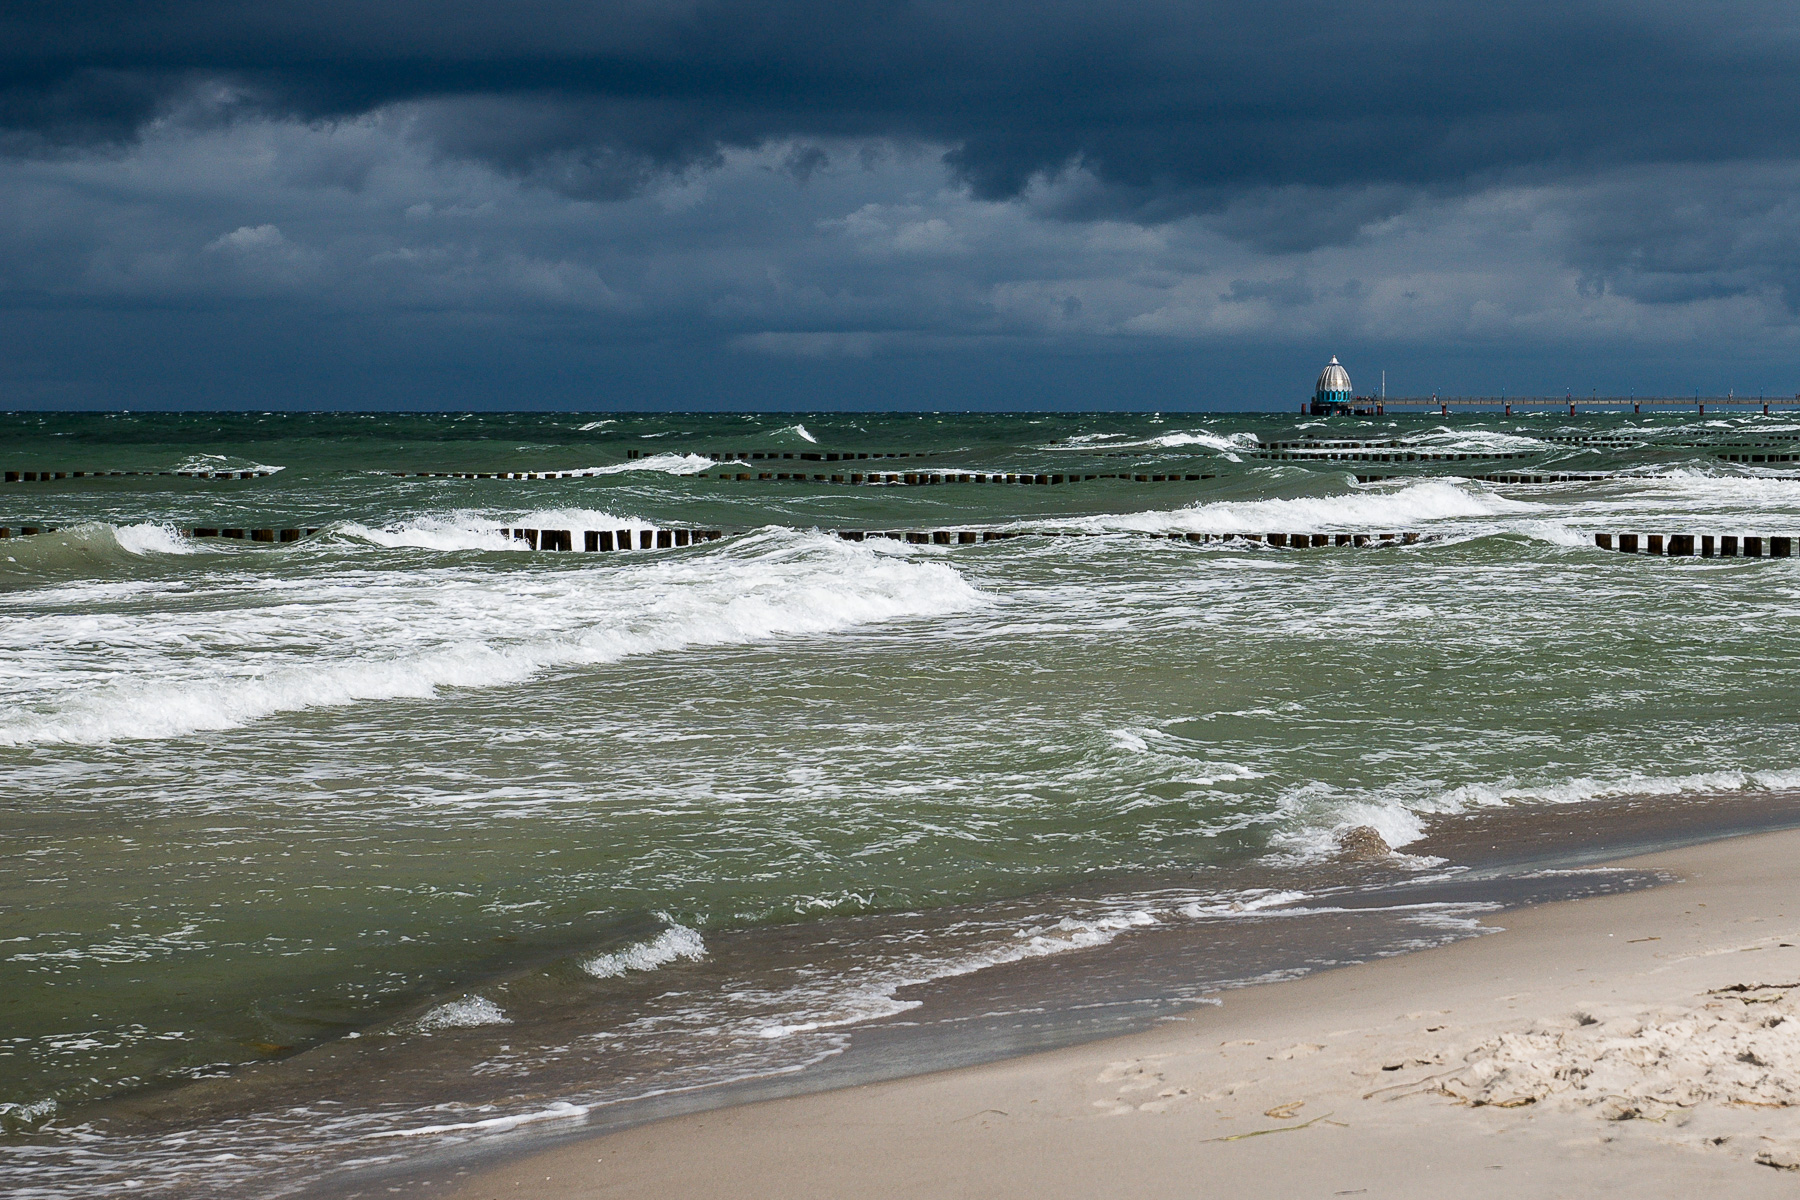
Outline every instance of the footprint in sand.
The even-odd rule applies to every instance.
[[[1126,1060],[1109,1064],[1096,1079],[1097,1083],[1117,1085],[1117,1096],[1095,1100],[1093,1106],[1103,1110],[1103,1115],[1122,1115],[1133,1112],[1158,1113],[1194,1096],[1194,1088],[1169,1084],[1159,1065],[1161,1058],[1154,1058]],[[1139,1100],[1136,1094],[1153,1091],[1157,1094],[1149,1099]]]

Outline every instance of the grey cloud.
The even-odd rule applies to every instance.
[[[1151,0],[1114,4],[776,0],[763,4],[540,1],[500,7],[464,0],[337,4],[79,0],[52,9],[15,3],[0,11],[0,123],[36,143],[119,137],[172,106],[202,78],[227,81],[242,112],[334,119],[397,104],[420,105],[420,131],[445,153],[472,157],[575,195],[617,199],[647,185],[656,172],[714,163],[720,151],[791,139],[899,139],[934,143],[978,198],[1005,199],[1073,167],[1099,182],[1086,211],[1152,221],[1228,209],[1242,189],[1469,186],[1518,167],[1566,171],[1620,163],[1769,158],[1800,152],[1800,60],[1790,8],[1771,1],[1681,6],[1597,0],[1454,6],[1406,0],[1348,6],[1319,0],[1244,0],[1208,5]],[[1295,222],[1297,245],[1346,236],[1345,214]],[[1252,220],[1249,238],[1281,236]]]
[[[166,1],[1,11],[0,292],[17,356],[0,373],[38,372],[43,395],[73,394],[100,348],[147,338],[116,376],[158,387],[157,355],[189,353],[196,378],[227,362],[330,374],[327,361],[389,361],[386,385],[347,372],[344,394],[378,396],[399,377],[461,387],[445,366],[481,358],[579,396],[579,382],[634,377],[655,396],[772,395],[770,380],[811,378],[871,396],[905,363],[956,362],[931,378],[932,395],[957,395],[967,379],[1031,378],[1054,393],[1092,356],[1131,355],[1136,367],[1086,377],[1122,389],[1139,368],[1184,388],[1176,357],[1210,354],[1213,372],[1257,347],[1277,360],[1384,345],[1395,363],[1430,352],[1545,362],[1554,378],[1611,354],[1641,362],[1643,347],[1784,362],[1800,332],[1800,153],[1792,21],[1773,5],[1330,6],[1320,3],[1193,5],[707,4],[249,6]],[[990,382],[993,397],[1040,394]]]

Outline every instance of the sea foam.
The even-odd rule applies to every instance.
[[[624,975],[627,971],[650,971],[679,959],[697,961],[705,957],[705,944],[701,935],[693,929],[674,923],[652,940],[634,944],[618,951],[597,955],[582,964],[584,971],[597,978],[612,978]]]
[[[436,1006],[419,1018],[417,1028],[427,1031],[455,1028],[468,1028],[512,1024],[511,1020],[501,1008],[490,1000],[479,995],[472,995]]]
[[[1095,531],[1176,531],[1222,533],[1276,532],[1350,529],[1363,531],[1404,530],[1425,522],[1467,518],[1520,515],[1542,511],[1536,506],[1442,481],[1428,481],[1391,491],[1350,492],[1337,495],[1201,504],[1189,508],[1086,517],[1066,524]]]
[[[729,553],[648,558],[539,556],[515,572],[457,568],[375,569],[350,559],[300,575],[237,581],[235,604],[149,613],[127,607],[92,613],[79,604],[0,625],[0,651],[23,660],[27,648],[61,648],[30,655],[34,670],[1,687],[0,746],[105,742],[125,738],[163,738],[237,727],[273,714],[377,699],[430,698],[444,688],[509,686],[549,670],[597,666],[690,647],[747,643],[782,635],[817,635],[881,621],[961,612],[989,602],[945,562],[923,562],[810,534],[773,531],[740,540]]]

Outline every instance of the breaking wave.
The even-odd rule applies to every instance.
[[[1178,531],[1215,533],[1258,532],[1269,530],[1403,529],[1423,522],[1462,518],[1521,515],[1541,511],[1535,506],[1488,493],[1474,492],[1444,481],[1428,481],[1390,492],[1359,492],[1330,496],[1202,504],[1187,508],[1083,518],[1071,524],[1094,531]]]
[[[581,558],[584,569],[499,574],[461,567],[357,573],[290,583],[270,581],[265,594],[228,613],[202,607],[152,616],[134,610],[92,614],[73,606],[0,625],[0,651],[22,657],[28,647],[69,642],[107,647],[104,655],[64,655],[53,665],[1,685],[0,745],[92,743],[233,728],[275,713],[393,698],[430,699],[446,688],[517,685],[549,669],[594,666],[691,647],[742,644],[782,635],[829,633],[879,621],[960,612],[988,602],[947,563],[918,561],[814,535],[775,531],[738,540],[734,553],[633,560]]]
[[[629,971],[650,971],[679,959],[697,961],[705,957],[706,950],[702,936],[696,930],[674,923],[652,940],[634,944],[618,951],[597,955],[582,964],[583,970],[597,978],[615,978]]]

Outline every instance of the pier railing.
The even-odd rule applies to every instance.
[[[1720,396],[1574,396],[1418,396],[1382,398],[1362,397],[1353,402],[1356,409],[1380,412],[1390,407],[1399,411],[1437,410],[1445,416],[1453,409],[1497,409],[1509,415],[1516,409],[1536,410],[1549,408],[1564,409],[1571,416],[1580,411],[1663,410],[1674,408],[1692,409],[1703,415],[1709,409],[1759,408],[1765,414],[1775,410],[1800,410],[1800,397],[1739,396],[1730,392]]]

